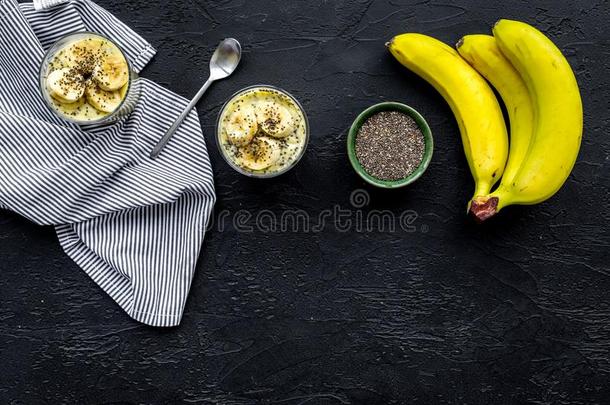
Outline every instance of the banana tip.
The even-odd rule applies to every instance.
[[[464,37],[460,38],[458,42],[456,44],[456,48],[459,49],[464,43]]]
[[[386,48],[389,48],[392,44],[394,40],[394,37],[392,38],[388,41],[385,44]]]
[[[498,197],[475,197],[470,204],[469,210],[469,214],[474,218],[476,222],[481,223],[494,216],[498,211],[498,204],[499,200]]]

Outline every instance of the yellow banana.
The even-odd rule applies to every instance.
[[[501,52],[494,37],[489,35],[467,35],[458,42],[457,49],[461,56],[484,77],[488,80],[499,93],[506,107],[510,123],[510,137],[508,161],[500,183],[510,184],[527,154],[532,136],[534,124],[534,114],[532,102],[526,84],[516,70]]]
[[[129,67],[125,58],[122,54],[117,53],[105,56],[99,61],[93,70],[92,77],[101,89],[107,91],[115,91],[120,89],[129,81]]]
[[[400,63],[423,78],[436,88],[449,104],[458,122],[464,149],[475,184],[474,196],[483,196],[488,194],[492,186],[498,181],[505,167],[508,153],[508,136],[501,110],[495,95],[485,80],[449,46],[431,37],[422,34],[409,33],[395,36],[387,45],[390,51]]]
[[[554,195],[564,183],[573,168],[581,143],[583,120],[582,104],[578,85],[571,67],[559,49],[542,33],[530,25],[520,22],[508,20],[500,20],[493,29],[499,48],[520,74],[528,88],[534,108],[534,127],[533,138],[526,154],[511,183],[503,182],[500,187],[488,196],[474,199],[470,211],[480,220],[485,220],[506,206],[513,204],[535,204],[543,201]]]

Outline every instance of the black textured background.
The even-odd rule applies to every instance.
[[[399,1],[223,1],[183,0],[169,2],[98,0],[101,4],[132,25],[158,48],[158,56],[142,74],[190,98],[205,80],[210,52],[224,36],[236,36],[244,46],[243,64],[231,79],[215,84],[198,108],[214,166],[218,200],[216,212],[301,209],[313,215],[336,206],[349,209],[351,192],[362,189],[370,193],[369,209],[410,210],[417,212],[416,231],[339,232],[329,225],[321,232],[237,232],[230,222],[208,233],[181,327],[157,330],[132,321],[62,252],[51,228],[39,228],[8,212],[0,211],[0,403],[165,403],[181,401],[204,404],[375,404],[440,403],[509,404],[610,403],[610,300],[608,167],[610,118],[610,5],[608,1]],[[407,30],[427,33],[453,44],[466,33],[487,32],[499,17],[522,19],[544,30],[564,50],[578,77],[585,107],[585,129],[580,157],[568,182],[554,198],[538,206],[510,208],[486,226],[476,226],[465,217],[465,205],[473,189],[455,122],[446,103],[428,85],[398,65],[382,45],[393,35]],[[312,137],[306,157],[291,173],[270,181],[249,180],[235,173],[221,160],[213,136],[219,106],[236,90],[255,83],[272,83],[293,92],[303,103],[310,117]],[[407,189],[389,192],[370,189],[351,171],[344,147],[347,127],[361,110],[381,100],[403,101],[420,110],[432,125],[436,146],[433,162],[424,177]]]

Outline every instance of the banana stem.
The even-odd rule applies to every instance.
[[[509,193],[508,193],[501,186],[493,192],[483,195],[475,196],[471,201],[468,208],[469,213],[479,224],[494,216],[504,207],[511,204],[513,202]]]
[[[474,217],[477,222],[482,222],[494,215],[497,210],[497,197],[495,200],[491,200],[491,196],[490,192],[491,186],[490,184],[479,180],[475,184],[475,189],[474,196],[468,204],[468,213]]]
[[[498,207],[499,199],[498,197],[487,195],[489,196],[478,196],[472,199],[470,203],[469,210],[469,214],[474,218],[476,222],[481,223],[492,217],[499,211]]]

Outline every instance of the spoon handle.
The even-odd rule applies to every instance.
[[[194,108],[200,99],[212,83],[213,82],[212,78],[208,78],[202,87],[193,98],[188,105],[172,125],[167,131],[161,139],[155,146],[152,151],[150,155],[150,159],[155,159],[160,153],[164,147],[174,134],[176,130],[177,130],[193,108]]]

